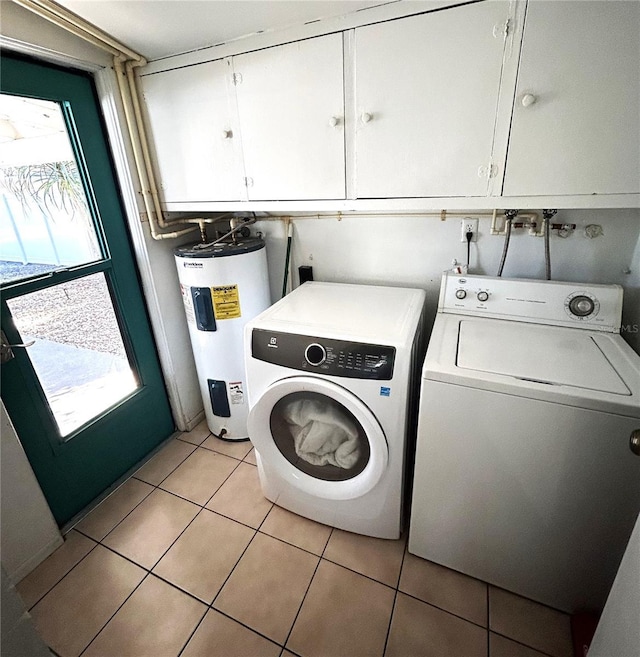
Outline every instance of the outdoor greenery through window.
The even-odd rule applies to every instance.
[[[0,282],[4,283],[33,277],[63,268],[92,262],[101,258],[100,248],[60,106],[53,102],[0,94],[0,242]]]

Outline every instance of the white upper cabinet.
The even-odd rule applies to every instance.
[[[150,136],[154,147],[162,197],[165,202],[221,201],[245,199],[241,154],[232,93],[230,59],[225,59],[141,77],[141,86],[147,112]]]
[[[340,199],[345,197],[343,54],[341,34],[333,34],[239,55],[233,58],[239,119],[241,128],[248,199],[253,200]]]
[[[509,1],[497,0],[467,5],[355,29],[355,186],[357,198],[447,196],[485,196],[488,192],[488,174],[491,170],[494,128],[505,43],[505,24],[509,16]]]
[[[636,1],[597,1],[567,2],[532,0],[528,4],[513,113],[503,194],[507,196],[526,195],[577,195],[638,193],[640,189],[640,85],[640,3]]]

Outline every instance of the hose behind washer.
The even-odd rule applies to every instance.
[[[287,244],[285,262],[283,279],[282,294],[282,298],[286,296],[289,271],[290,256],[291,252],[293,230],[293,226],[289,220],[288,224],[287,239]]]
[[[501,278],[505,263],[508,251],[511,233],[512,225],[512,218],[508,216],[505,221],[506,225],[505,227],[506,231],[505,238],[502,255],[500,263],[498,270],[497,276]]]

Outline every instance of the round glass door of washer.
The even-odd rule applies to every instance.
[[[291,377],[272,384],[258,400],[249,415],[248,426],[251,439],[260,455],[261,460],[291,485],[313,496],[328,499],[353,499],[366,493],[376,485],[385,471],[388,460],[388,447],[382,428],[367,406],[348,390],[331,382],[309,377]]]

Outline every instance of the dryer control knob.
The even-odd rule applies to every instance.
[[[325,361],[326,357],[326,352],[325,348],[321,344],[313,343],[308,345],[305,351],[305,358],[308,363],[312,365],[317,366],[321,364]]]
[[[489,297],[489,293],[485,291],[481,291],[477,293],[477,300],[481,302],[485,302],[487,301]]]
[[[461,300],[465,298],[466,298],[467,294],[465,290],[463,289],[457,289],[455,293],[456,298]]]

